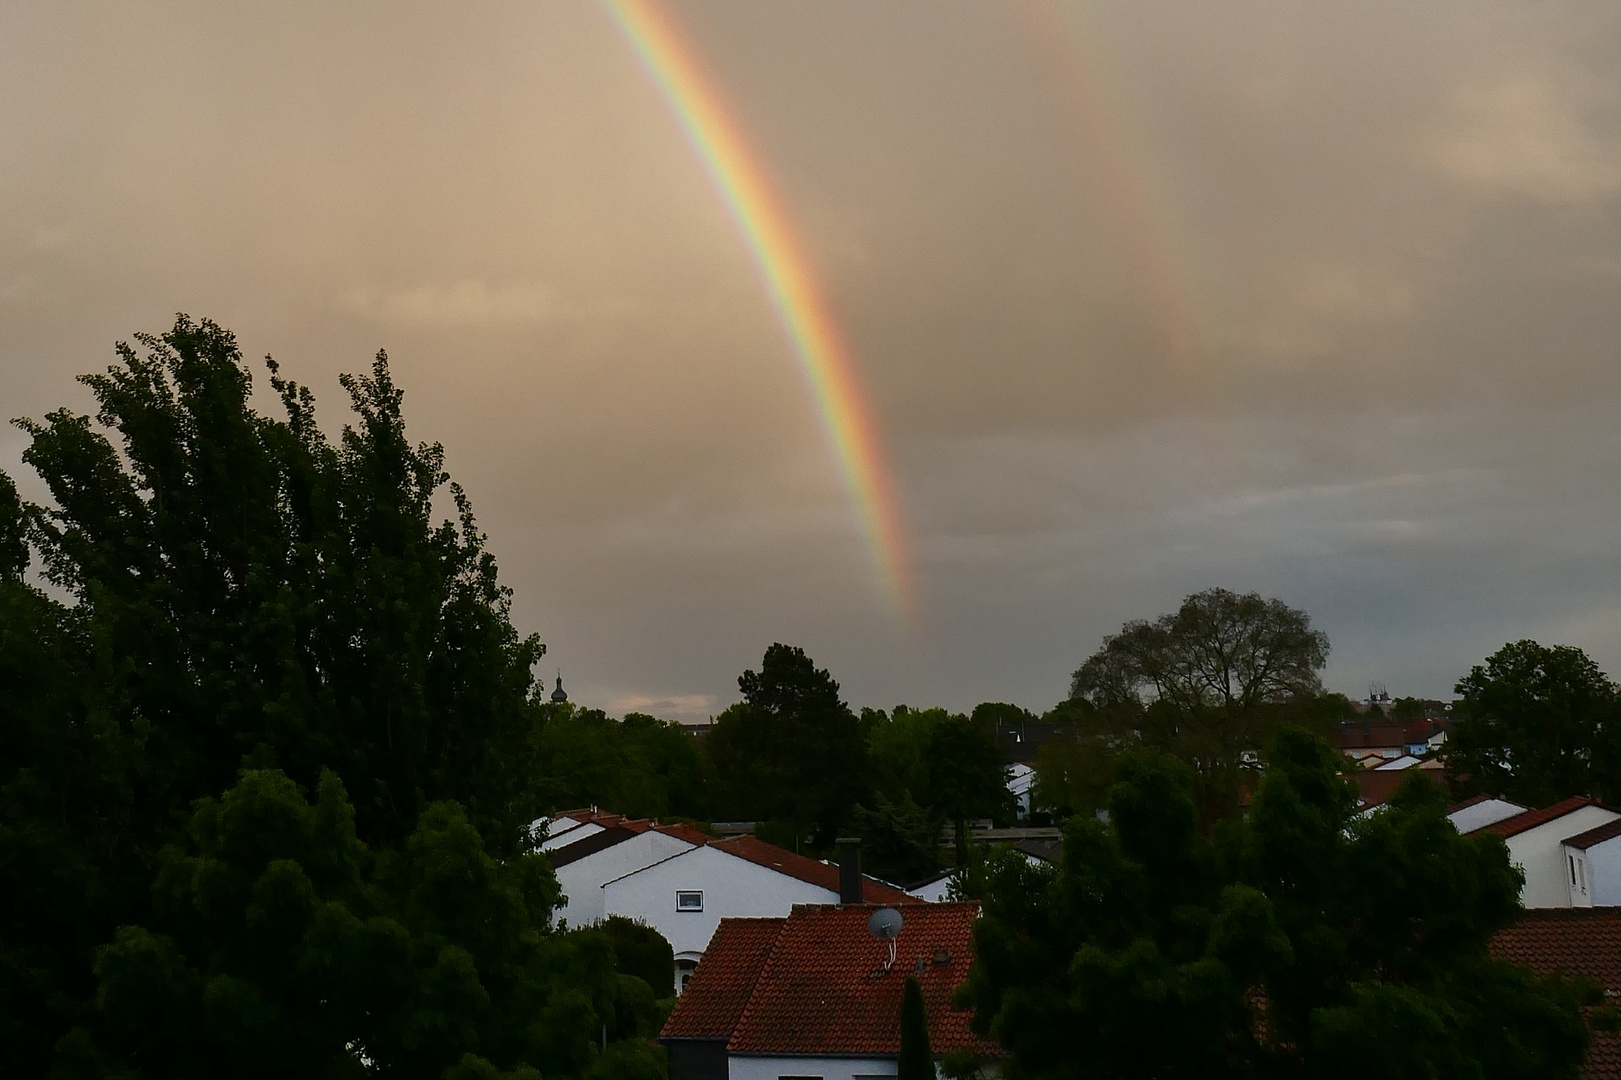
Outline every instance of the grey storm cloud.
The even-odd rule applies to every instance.
[[[1437,694],[1502,641],[1527,635],[1579,645],[1621,674],[1621,434],[1621,9],[1610,3],[1524,4],[1032,3],[667,3],[772,179],[851,344],[895,475],[920,597],[914,625],[890,613],[817,415],[749,255],[681,130],[601,7],[572,5],[11,5],[0,48],[0,396],[10,417],[89,403],[71,376],[109,362],[112,341],[165,326],[176,310],[214,318],[318,391],[329,424],[342,420],[336,376],[389,349],[417,436],[443,441],[500,559],[522,629],[541,632],[576,701],[690,717],[721,708],[771,640],[801,643],[863,704],[1054,703],[1101,635],[1209,585],[1262,589],[1308,610],[1333,640],[1328,684],[1355,695],[1374,679],[1401,693]],[[9,428],[0,464],[36,496]]]

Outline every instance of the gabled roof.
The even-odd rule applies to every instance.
[[[1621,817],[1564,840],[1563,844],[1581,851],[1621,835]]]
[[[549,852],[554,868],[562,867],[649,831],[655,832],[681,840],[693,846],[703,846],[713,838],[693,827],[682,823],[664,825],[645,819],[630,819],[612,815],[617,820],[600,831],[554,848]]]
[[[667,1039],[709,1039],[728,1040],[735,1029],[786,918],[722,918],[683,994],[678,998],[660,1036]]]
[[[1532,809],[1486,826],[1482,829],[1496,832],[1506,838],[1514,836],[1558,819],[1586,806],[1598,804],[1594,799],[1587,797],[1572,797],[1540,809]]]
[[[1605,989],[1607,999],[1621,993],[1621,910],[1613,907],[1528,909],[1517,923],[1497,933],[1490,944],[1492,956],[1528,967],[1540,974],[1556,972],[1589,977]],[[1590,1080],[1621,1080],[1621,1035],[1595,1031],[1582,1075]]]
[[[1365,809],[1382,805],[1388,801],[1403,784],[1415,778],[1413,773],[1407,770],[1382,771],[1374,768],[1373,770],[1360,770],[1352,776],[1358,790],[1358,809]],[[1425,782],[1421,779],[1417,782]]]
[[[730,1054],[894,1056],[899,1050],[899,1014],[904,981],[915,976],[922,987],[932,1049],[937,1055],[968,1048],[989,1055],[999,1053],[994,1043],[969,1031],[970,1010],[952,1008],[950,995],[966,979],[971,959],[971,930],[979,909],[975,902],[908,906],[904,913],[905,925],[896,941],[896,961],[885,971],[886,947],[869,933],[866,923],[875,908],[868,906],[797,905],[780,931],[728,1044]]]
[[[839,868],[780,848],[748,835],[710,841],[709,846],[750,862],[825,889],[835,894],[839,893]],[[863,902],[881,904],[920,903],[918,899],[893,886],[864,875]]]

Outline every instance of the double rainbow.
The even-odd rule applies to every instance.
[[[907,616],[912,610],[910,575],[898,505],[871,411],[862,391],[848,347],[805,254],[761,164],[693,51],[676,27],[651,0],[603,0],[613,19],[675,116],[736,227],[758,271],[819,411],[822,425],[863,528],[875,567],[888,599],[896,611]]]

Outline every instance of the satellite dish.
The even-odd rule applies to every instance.
[[[900,912],[893,907],[883,907],[873,913],[867,921],[868,930],[874,937],[884,941],[891,941],[897,938],[903,927],[904,921]]]

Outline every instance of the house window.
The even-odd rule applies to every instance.
[[[703,892],[699,889],[689,891],[676,891],[676,911],[681,912],[701,912],[703,908]]]
[[[1577,885],[1577,878],[1576,863],[1573,855],[1567,855],[1569,865],[1570,883],[1573,887]]]

